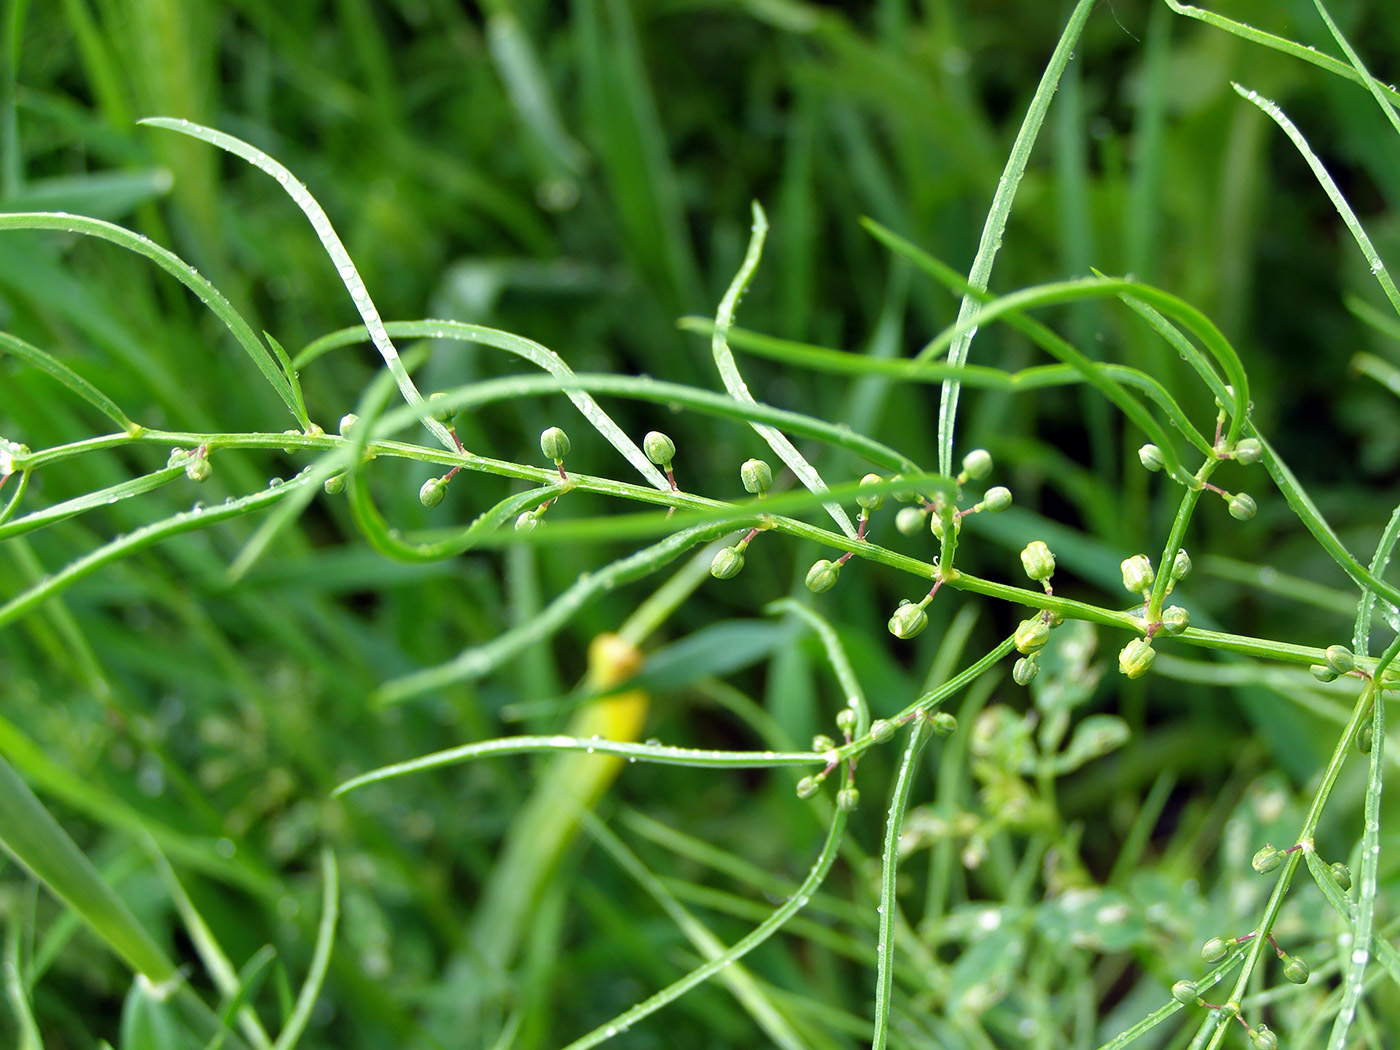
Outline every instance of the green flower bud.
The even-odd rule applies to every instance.
[[[419,499],[423,506],[427,508],[435,507],[441,503],[445,494],[447,483],[442,477],[428,479],[421,487],[419,493]]]
[[[896,514],[895,523],[896,529],[902,534],[908,536],[916,535],[922,529],[925,511],[916,507],[901,508]]]
[[[1333,862],[1329,867],[1329,871],[1334,879],[1342,890],[1346,891],[1350,889],[1352,884],[1352,876],[1349,868],[1344,862]]]
[[[428,398],[431,417],[444,424],[450,424],[456,410],[442,407],[440,403],[447,397],[443,392],[432,392]]]
[[[1267,874],[1278,868],[1282,862],[1283,854],[1271,845],[1266,845],[1257,851],[1250,862],[1256,873]]]
[[[821,782],[819,778],[815,776],[805,776],[799,780],[796,789],[796,793],[798,797],[804,799],[809,798],[817,794],[821,786]]]
[[[835,562],[826,559],[822,559],[815,562],[808,571],[805,578],[805,586],[814,593],[823,593],[831,589],[837,581],[840,571],[840,566]]]
[[[1300,985],[1307,983],[1310,975],[1310,968],[1304,959],[1294,956],[1289,956],[1286,961],[1284,967],[1284,976],[1289,982]]]
[[[1013,666],[1013,680],[1020,686],[1026,686],[1035,678],[1039,671],[1039,665],[1034,655],[1020,657]]]
[[[984,449],[978,448],[972,450],[965,455],[962,462],[963,473],[970,479],[975,480],[981,479],[991,472],[993,464],[992,456]]]
[[[358,414],[350,413],[345,415],[340,419],[338,429],[339,433],[342,438],[349,438],[359,422]]]
[[[1043,648],[1048,640],[1050,631],[1049,627],[1038,615],[1019,623],[1014,635],[1014,644],[1017,650],[1026,655],[1033,654]]]
[[[202,483],[211,475],[212,468],[208,459],[202,456],[191,456],[186,463],[184,469],[187,476],[190,480]]]
[[[1338,673],[1329,666],[1320,664],[1310,666],[1310,671],[1315,679],[1323,684],[1335,681],[1339,677]]]
[[[741,479],[745,490],[752,494],[762,495],[771,487],[773,478],[772,471],[769,465],[761,459],[749,459],[741,465]]]
[[[1357,746],[1359,751],[1364,754],[1368,754],[1372,751],[1373,737],[1373,726],[1368,722],[1361,726],[1357,736]]]
[[[1213,937],[1204,944],[1201,950],[1202,959],[1207,963],[1213,963],[1218,961],[1226,955],[1229,949],[1228,943],[1225,939],[1218,937]]]
[[[743,549],[737,545],[721,549],[715,556],[710,567],[711,576],[723,580],[733,578],[744,568],[745,556]]]
[[[1325,659],[1328,667],[1339,674],[1345,674],[1355,669],[1355,660],[1354,655],[1345,645],[1335,644],[1328,647],[1325,652]]]
[[[1184,548],[1178,550],[1174,558],[1171,573],[1172,582],[1177,582],[1188,576],[1192,568],[1192,560]]]
[[[532,532],[540,523],[539,518],[532,512],[527,511],[519,515],[514,522],[514,528],[516,532],[527,533]]]
[[[930,717],[931,729],[936,735],[947,738],[957,730],[957,720],[951,713],[940,711]]]
[[[1193,982],[1188,980],[1182,980],[1174,983],[1172,987],[1172,995],[1175,1000],[1185,1005],[1194,1005],[1199,997],[1197,985]]]
[[[927,614],[921,605],[906,600],[896,610],[888,622],[888,630],[897,638],[906,640],[915,637],[926,628],[928,620]]]
[[[1155,658],[1155,652],[1150,642],[1140,637],[1131,640],[1120,652],[1118,661],[1120,672],[1130,679],[1138,678],[1147,672]]]
[[[942,516],[939,512],[935,511],[930,514],[930,531],[941,543],[945,538],[945,526]],[[961,516],[955,513],[952,518],[954,535],[960,535],[962,521]]]
[[[870,734],[873,740],[883,743],[892,738],[897,728],[891,720],[879,719],[871,723]]]
[[[833,750],[836,746],[835,742],[828,734],[817,734],[811,740],[810,750],[815,753],[824,753]]]
[[[643,447],[644,451],[649,460],[654,464],[669,470],[673,461],[676,449],[674,442],[666,434],[656,431],[650,431],[644,436]]]
[[[1046,581],[1053,575],[1056,565],[1054,556],[1047,544],[1040,540],[1033,540],[1022,550],[1020,557],[1026,574],[1032,581]]]
[[[1010,490],[1002,486],[996,486],[986,491],[981,505],[989,512],[997,513],[1005,510],[1011,506],[1013,499]]]
[[[1264,1024],[1260,1024],[1257,1029],[1251,1029],[1249,1035],[1255,1050],[1277,1050],[1279,1043],[1277,1035]]]
[[[1237,442],[1234,449],[1234,457],[1240,464],[1249,465],[1257,462],[1262,454],[1262,443],[1256,438],[1244,438]]]
[[[1228,511],[1230,515],[1238,520],[1245,521],[1252,519],[1257,511],[1257,506],[1254,500],[1247,493],[1237,493],[1228,498]]]
[[[858,719],[856,712],[850,708],[844,708],[837,713],[835,721],[838,728],[843,734],[849,734],[853,733],[857,725]]]
[[[540,447],[543,454],[557,465],[567,456],[571,448],[571,443],[565,432],[560,427],[550,427],[542,432],[540,438]]]
[[[1173,605],[1165,609],[1162,614],[1162,621],[1161,633],[1166,636],[1174,636],[1180,634],[1189,627],[1190,622],[1189,613],[1184,608]]]
[[[838,791],[836,801],[838,809],[844,812],[850,812],[858,807],[860,795],[859,790],[854,787],[847,787]]]
[[[344,491],[346,482],[344,473],[338,473],[325,480],[323,487],[325,492],[329,495],[339,495]]]
[[[1148,443],[1140,447],[1138,453],[1140,461],[1143,467],[1152,472],[1157,472],[1163,469],[1165,465],[1165,459],[1160,448],[1154,444]]]
[[[1137,554],[1122,561],[1120,565],[1123,585],[1128,592],[1137,595],[1145,595],[1150,591],[1155,579],[1153,567],[1146,554]]]
[[[856,500],[859,506],[868,511],[872,512],[878,510],[884,505],[884,493],[857,494]],[[862,488],[880,484],[885,480],[879,475],[871,473],[864,476],[859,483]]]

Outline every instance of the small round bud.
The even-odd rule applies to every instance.
[[[844,708],[837,713],[835,721],[838,729],[844,734],[848,735],[854,732],[858,721],[858,717],[855,711],[849,708]]]
[[[571,443],[565,432],[560,427],[550,427],[542,432],[540,438],[540,447],[543,454],[549,459],[558,464],[567,456],[571,448]]]
[[[1165,459],[1160,448],[1156,444],[1148,443],[1140,447],[1138,453],[1140,461],[1143,467],[1150,471],[1155,472],[1162,470],[1165,465]]]
[[[338,431],[342,438],[346,438],[350,437],[359,421],[358,415],[354,413],[350,413],[345,415],[339,420]]]
[[[930,514],[930,531],[941,543],[945,538],[945,526],[943,516],[937,511]],[[952,515],[953,531],[955,536],[960,534],[962,521],[961,516],[956,513]]]
[[[743,549],[737,545],[721,549],[715,556],[710,567],[711,576],[723,580],[733,578],[744,568],[745,558]]]
[[[208,459],[202,456],[191,456],[186,463],[184,469],[187,476],[190,480],[201,483],[208,479],[212,472],[212,468]]]
[[[1134,638],[1120,651],[1118,663],[1120,672],[1130,679],[1136,679],[1146,673],[1155,659],[1155,651],[1145,638]]]
[[[1230,515],[1238,520],[1245,521],[1252,519],[1257,511],[1257,506],[1252,497],[1245,493],[1237,493],[1228,498],[1228,511]]]
[[[897,512],[895,520],[895,528],[902,534],[908,536],[916,535],[922,529],[925,512],[921,509],[916,507],[904,507]]]
[[[1184,608],[1173,605],[1163,610],[1161,624],[1161,633],[1166,636],[1173,636],[1181,634],[1189,627],[1190,622],[1189,613]]]
[[[1346,891],[1350,889],[1352,884],[1352,878],[1349,866],[1342,862],[1333,862],[1329,867],[1329,871],[1334,879],[1342,890]]]
[[[515,532],[528,533],[533,531],[539,524],[539,518],[532,512],[527,511],[519,515],[516,519],[514,525]]]
[[[1128,592],[1137,595],[1145,595],[1151,588],[1156,577],[1149,558],[1144,554],[1137,554],[1122,561],[1120,565],[1123,585]]]
[[[1008,488],[1001,486],[995,486],[985,493],[982,505],[988,512],[997,513],[1005,510],[1011,506],[1013,500],[1012,494]]]
[[[1173,582],[1177,582],[1189,575],[1192,568],[1192,560],[1184,548],[1177,551],[1173,561],[1171,572],[1171,578]]]
[[[1047,544],[1040,540],[1033,540],[1022,550],[1020,557],[1027,576],[1032,580],[1037,582],[1047,580],[1052,576],[1055,570],[1055,558]]]
[[[824,753],[833,750],[836,746],[834,741],[828,734],[817,734],[812,738],[810,750],[815,753]]]
[[[1368,754],[1372,751],[1373,737],[1373,727],[1369,722],[1362,725],[1357,736],[1357,746],[1359,751],[1364,754]]]
[[[1334,681],[1339,677],[1338,672],[1326,665],[1320,664],[1316,665],[1311,665],[1309,669],[1314,678],[1321,683],[1329,683]]]
[[[1325,652],[1325,659],[1328,667],[1340,674],[1345,674],[1355,669],[1355,661],[1354,654],[1344,645],[1336,644],[1328,647]]]
[[[809,798],[817,794],[821,786],[821,782],[819,778],[815,776],[805,776],[799,780],[796,789],[796,793],[798,797],[804,799]]]
[[[1277,1035],[1264,1024],[1260,1024],[1258,1028],[1250,1030],[1250,1038],[1255,1050],[1277,1050],[1279,1043]]]
[[[420,487],[419,498],[422,505],[427,508],[431,508],[440,504],[444,497],[447,485],[443,478],[438,477],[429,479]]]
[[[1283,857],[1282,853],[1270,845],[1266,845],[1256,852],[1251,861],[1251,865],[1256,872],[1262,874],[1268,874],[1279,867]]]
[[[880,509],[884,502],[884,493],[874,493],[864,494],[858,493],[856,499],[858,505],[867,511],[875,511]],[[882,483],[884,479],[879,475],[871,473],[864,476],[859,483],[861,488],[865,488]]]
[[[1014,644],[1017,650],[1025,655],[1029,655],[1037,652],[1044,647],[1049,637],[1050,628],[1038,615],[1019,623],[1014,635]]]
[[[432,392],[428,398],[428,403],[431,410],[431,417],[444,424],[450,424],[456,410],[440,406],[446,395],[441,392]]]
[[[850,812],[856,809],[859,803],[860,795],[859,790],[854,787],[847,787],[838,791],[836,801],[838,809],[844,812]]]
[[[991,455],[985,449],[977,448],[968,452],[963,459],[962,464],[963,471],[969,479],[978,480],[988,475],[992,469],[993,463]]]
[[[344,473],[339,473],[332,476],[325,481],[323,485],[324,491],[329,495],[339,495],[344,491],[346,482]]]
[[[928,617],[921,605],[905,601],[896,610],[888,622],[888,630],[897,638],[906,640],[915,637],[927,627]]]
[[[1237,442],[1234,449],[1234,457],[1240,464],[1249,465],[1258,461],[1262,454],[1262,443],[1256,438],[1244,438]]]
[[[1013,666],[1013,680],[1020,686],[1027,686],[1036,676],[1040,669],[1037,661],[1033,655],[1020,657]]]
[[[893,737],[897,728],[891,720],[879,719],[871,723],[870,734],[874,741],[884,743]]]
[[[771,487],[773,478],[771,467],[765,461],[757,459],[749,459],[741,465],[741,479],[745,490],[752,494],[762,495]]]
[[[650,431],[644,436],[643,447],[645,454],[652,463],[669,470],[676,451],[675,443],[666,434],[656,431]]]
[[[957,720],[951,713],[940,711],[931,716],[930,721],[933,732],[937,735],[945,738],[950,736],[957,730]]]
[[[1284,967],[1284,976],[1289,982],[1300,985],[1307,983],[1310,975],[1310,968],[1304,959],[1294,956],[1289,956],[1286,961]]]
[[[821,559],[814,563],[807,572],[805,579],[805,586],[814,593],[823,593],[831,589],[837,581],[840,571],[840,566],[831,560]]]
[[[1194,1005],[1199,997],[1197,985],[1193,982],[1188,980],[1182,980],[1174,983],[1172,987],[1172,995],[1175,1000],[1185,1005]]]
[[[1226,955],[1229,949],[1228,941],[1219,937],[1213,937],[1206,941],[1201,950],[1202,959],[1207,963],[1213,963],[1218,961]]]

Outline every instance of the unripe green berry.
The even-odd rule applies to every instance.
[[[1174,557],[1171,572],[1171,578],[1173,582],[1177,582],[1188,576],[1192,568],[1192,560],[1184,548],[1178,550]]]
[[[896,515],[895,522],[896,529],[902,534],[908,536],[916,535],[922,528],[925,513],[922,509],[915,507],[900,508]]]
[[[1173,636],[1181,634],[1189,627],[1190,622],[1189,613],[1184,608],[1173,605],[1163,610],[1161,624],[1161,633],[1166,636]]]
[[[571,443],[566,433],[560,427],[550,427],[542,432],[540,438],[540,448],[545,457],[558,464],[567,456],[571,449]]]
[[[805,579],[805,586],[814,593],[823,593],[831,589],[837,581],[840,571],[840,566],[835,562],[825,559],[821,559],[814,563],[807,572]]]
[[[338,430],[341,437],[346,438],[350,437],[359,421],[358,415],[354,413],[350,413],[343,416],[339,421]]]
[[[676,450],[674,442],[666,434],[656,431],[650,431],[644,436],[643,447],[645,454],[651,462],[666,469],[670,469]]]
[[[844,812],[850,812],[858,807],[860,796],[859,790],[854,787],[847,787],[838,791],[836,800],[837,808]]]
[[[884,504],[884,493],[876,493],[862,494],[858,493],[856,499],[859,506],[868,511],[878,511]],[[884,479],[879,475],[871,473],[864,476],[860,482],[860,487],[864,488],[882,483]]]
[[[1257,851],[1250,862],[1253,868],[1258,874],[1267,874],[1278,868],[1282,862],[1283,857],[1282,853],[1270,845],[1266,845]]]
[[[1145,595],[1151,588],[1155,579],[1153,567],[1146,554],[1136,554],[1120,563],[1123,586],[1128,592],[1137,595]]]
[[[443,478],[438,477],[429,479],[420,487],[419,498],[422,505],[427,508],[435,507],[441,503],[445,495],[447,484]]]
[[[1218,961],[1226,955],[1229,949],[1228,943],[1224,938],[1214,937],[1206,941],[1201,950],[1202,959],[1207,963],[1213,963]]]
[[[950,736],[957,730],[957,720],[951,713],[940,711],[930,717],[932,731],[937,735],[945,738]]]
[[[888,621],[888,630],[897,638],[905,640],[915,637],[926,628],[928,620],[927,614],[921,605],[906,601],[897,608]]]
[[[1300,985],[1307,983],[1310,975],[1310,968],[1304,959],[1291,955],[1286,961],[1284,967],[1284,976],[1289,982]]]
[[[1160,448],[1156,444],[1148,443],[1140,447],[1138,453],[1140,461],[1143,467],[1150,471],[1155,472],[1162,470],[1165,465],[1165,459]]]
[[[838,712],[835,719],[837,727],[842,733],[848,735],[854,732],[858,722],[858,717],[855,711],[850,708],[844,708]]]
[[[187,461],[184,468],[186,475],[190,480],[201,483],[208,479],[212,472],[212,468],[208,459],[202,456],[191,456]]]
[[[519,515],[516,519],[514,525],[515,532],[528,533],[533,531],[537,527],[540,522],[538,517],[532,512],[527,511]]]
[[[796,793],[799,798],[809,798],[817,794],[821,786],[821,782],[819,778],[815,776],[806,776],[800,779],[796,787]]]
[[[1049,579],[1054,574],[1056,566],[1054,554],[1042,540],[1033,540],[1022,550],[1020,557],[1026,574],[1031,580],[1039,582]]]
[[[323,486],[325,492],[329,495],[338,495],[344,491],[346,482],[344,473],[340,473],[327,478]]]
[[[828,734],[817,734],[812,739],[810,746],[810,750],[815,753],[823,754],[834,749],[836,745],[834,740]]]
[[[1249,465],[1257,462],[1262,454],[1262,443],[1256,438],[1244,438],[1237,442],[1234,449],[1234,457],[1240,464]]]
[[[1028,655],[1035,653],[1044,647],[1048,640],[1050,631],[1049,627],[1038,615],[1019,623],[1014,635],[1014,644],[1016,649],[1023,654]]]
[[[1355,669],[1355,661],[1354,654],[1345,645],[1335,644],[1328,647],[1325,652],[1325,659],[1328,666],[1339,674],[1345,674]]]
[[[710,568],[711,576],[723,580],[733,578],[744,568],[745,556],[743,549],[738,545],[722,549],[715,555]]]
[[[1321,683],[1329,683],[1334,681],[1339,677],[1338,672],[1323,663],[1316,665],[1311,665],[1309,669],[1314,678]]]
[[[772,484],[773,477],[771,468],[765,461],[757,459],[748,459],[741,466],[741,479],[745,490],[752,494],[761,495],[767,492]]]
[[[892,738],[897,728],[892,721],[885,719],[878,719],[871,723],[870,734],[874,741],[883,743]]]
[[[1118,661],[1120,672],[1130,679],[1136,679],[1146,673],[1155,659],[1155,651],[1149,641],[1139,637],[1131,640],[1120,652]]]
[[[1020,657],[1013,666],[1013,680],[1020,686],[1027,686],[1036,676],[1040,669],[1037,660],[1033,655]]]
[[[1329,867],[1329,871],[1334,879],[1342,890],[1346,891],[1350,889],[1352,884],[1352,878],[1349,866],[1342,862],[1333,862]]]
[[[1260,1024],[1259,1028],[1250,1030],[1250,1038],[1255,1050],[1277,1050],[1279,1043],[1277,1035],[1264,1024]]]
[[[982,505],[988,512],[997,513],[1005,510],[1011,506],[1013,499],[1011,491],[1004,486],[995,486],[985,493]]]
[[[1197,985],[1193,982],[1188,980],[1182,980],[1174,983],[1172,987],[1172,995],[1175,1000],[1185,1005],[1194,1005],[1199,997]]]
[[[1228,498],[1228,511],[1230,515],[1238,520],[1245,521],[1252,519],[1257,511],[1257,506],[1252,497],[1245,493],[1237,493]]]
[[[963,473],[970,479],[975,480],[981,479],[991,472],[993,464],[992,456],[984,449],[978,448],[972,450],[965,455],[962,462]]]

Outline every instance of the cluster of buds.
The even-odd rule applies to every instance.
[[[1336,644],[1328,647],[1324,654],[1324,663],[1310,666],[1310,672],[1319,682],[1326,683],[1332,682],[1342,675],[1349,674],[1357,669],[1354,654],[1344,645]]]
[[[1220,1010],[1234,1016],[1246,1030],[1255,1050],[1277,1050],[1279,1043],[1277,1036],[1266,1024],[1260,1024],[1257,1028],[1249,1025],[1242,1015],[1239,1004],[1234,1002],[1219,1005],[1208,1003],[1201,998],[1197,984],[1189,980],[1181,980],[1174,983],[1171,990],[1172,998],[1186,1006],[1197,1006],[1212,1010]]]
[[[1128,678],[1137,678],[1146,673],[1155,659],[1155,650],[1152,645],[1153,638],[1159,634],[1170,637],[1183,633],[1190,625],[1189,613],[1183,607],[1172,605],[1162,610],[1159,619],[1147,626],[1145,637],[1131,639],[1119,653],[1119,670]],[[1122,561],[1120,567],[1124,589],[1142,600],[1146,608],[1157,580],[1153,565],[1146,554],[1136,554]],[[1170,594],[1178,582],[1190,573],[1193,564],[1189,555],[1184,549],[1178,549],[1174,556],[1164,592]]]

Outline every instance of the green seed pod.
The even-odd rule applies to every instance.
[[[1033,540],[1019,553],[1026,574],[1031,580],[1039,582],[1047,580],[1053,575],[1056,566],[1054,554],[1050,550],[1047,544],[1040,540]]]
[[[773,477],[771,468],[765,461],[757,459],[749,459],[741,465],[741,479],[745,490],[752,494],[761,495],[767,492],[771,488]]]
[[[796,787],[796,793],[798,797],[804,799],[809,798],[817,794],[821,786],[821,782],[819,778],[815,776],[806,776],[800,779]]]
[[[1277,1050],[1279,1043],[1278,1036],[1263,1023],[1256,1029],[1251,1029],[1249,1035],[1255,1050]]]
[[[1192,560],[1184,548],[1178,550],[1174,558],[1171,573],[1172,582],[1177,582],[1188,576],[1192,568]]]
[[[669,470],[672,464],[676,449],[674,442],[666,434],[656,431],[650,431],[644,436],[643,447],[645,454],[652,463]]]
[[[1188,980],[1181,980],[1174,983],[1172,987],[1172,995],[1175,1000],[1185,1005],[1194,1005],[1199,998],[1198,989],[1196,983]]]
[[[1036,676],[1040,670],[1039,665],[1034,655],[1020,657],[1013,666],[1013,680],[1020,686],[1027,686]]]
[[[323,487],[325,492],[329,495],[339,495],[344,491],[346,482],[344,473],[339,473],[325,480]]]
[[[926,628],[928,620],[927,614],[921,605],[906,600],[896,610],[887,623],[888,629],[895,637],[905,640],[915,637]]]
[[[1152,472],[1157,472],[1163,469],[1166,462],[1161,450],[1157,445],[1150,443],[1142,445],[1138,452],[1140,462],[1144,468]]]
[[[1283,857],[1282,853],[1270,845],[1266,845],[1257,851],[1250,862],[1256,873],[1267,874],[1278,868],[1282,862]]]
[[[1145,595],[1151,588],[1155,579],[1153,567],[1146,554],[1137,554],[1122,561],[1120,565],[1123,585],[1128,592],[1137,595]]]
[[[516,519],[514,525],[515,532],[528,533],[533,531],[540,523],[539,518],[532,512],[527,511],[519,515]]]
[[[828,734],[817,734],[812,738],[810,749],[812,752],[821,754],[833,750],[836,746],[834,741]]]
[[[850,812],[856,809],[859,803],[860,794],[858,789],[854,787],[847,787],[838,791],[836,801],[838,809],[844,812]]]
[[[431,410],[430,415],[435,419],[444,424],[450,424],[455,413],[455,409],[446,408],[441,406],[441,402],[445,399],[446,395],[441,392],[432,392],[428,398],[428,403]]]
[[[897,512],[895,520],[896,529],[902,534],[908,536],[916,535],[922,529],[925,513],[922,509],[915,507],[904,507]]]
[[[187,476],[190,480],[201,483],[208,479],[212,472],[212,468],[208,459],[202,456],[192,456],[186,463],[184,469]]]
[[[419,493],[419,498],[422,505],[427,508],[435,507],[441,503],[445,495],[447,484],[442,477],[428,479],[421,487]]]
[[[931,716],[930,721],[933,733],[941,737],[949,737],[957,730],[957,720],[951,713],[940,711]]]
[[[1019,623],[1014,635],[1014,644],[1017,650],[1023,654],[1028,655],[1035,653],[1044,647],[1049,637],[1050,628],[1038,615]]]
[[[891,720],[879,719],[871,723],[870,734],[873,740],[882,743],[892,738],[897,728]]]
[[[1228,511],[1230,515],[1238,520],[1245,521],[1252,519],[1257,511],[1257,506],[1254,500],[1247,493],[1239,493],[1230,496],[1228,500]]]
[[[1355,661],[1354,654],[1344,645],[1336,644],[1328,647],[1325,652],[1325,659],[1328,667],[1339,674],[1345,674],[1355,669]]]
[[[560,427],[550,427],[542,432],[540,438],[540,447],[543,454],[557,465],[567,456],[571,449],[571,443],[566,433]]]
[[[1316,665],[1311,665],[1309,669],[1315,679],[1323,684],[1335,681],[1339,676],[1337,672],[1327,665],[1320,664]]]
[[[1342,862],[1333,862],[1329,867],[1329,871],[1334,879],[1342,890],[1346,891],[1350,889],[1352,884],[1352,878],[1349,866]]]
[[[1373,735],[1373,727],[1369,722],[1362,725],[1357,736],[1357,746],[1359,751],[1364,754],[1368,754],[1372,751]]]
[[[882,508],[884,501],[884,493],[876,493],[864,494],[858,493],[856,499],[858,505],[867,511],[873,512]],[[864,488],[882,483],[884,479],[879,475],[871,473],[864,476],[859,483],[861,488]]]
[[[848,735],[854,732],[858,721],[858,717],[855,711],[850,708],[844,708],[838,712],[835,719],[837,727],[842,733]]]
[[[350,413],[345,415],[339,420],[338,431],[342,438],[346,438],[350,437],[359,421],[358,415],[354,413]]]
[[[823,593],[831,589],[837,581],[840,571],[840,565],[830,560],[822,559],[815,562],[808,571],[805,578],[805,586],[814,593]]]
[[[989,512],[997,513],[1008,509],[1012,504],[1013,499],[1011,491],[1003,486],[996,486],[986,491],[981,505]]]
[[[1201,953],[1202,959],[1207,963],[1213,963],[1218,961],[1226,955],[1229,949],[1227,941],[1219,937],[1212,937],[1202,946]]]
[[[1162,622],[1161,633],[1166,636],[1174,636],[1180,634],[1189,627],[1190,622],[1189,613],[1184,608],[1173,605],[1165,609],[1162,614]]]
[[[1289,956],[1285,962],[1284,969],[1284,975],[1289,982],[1300,985],[1307,983],[1310,975],[1310,969],[1305,960],[1296,956]]]
[[[721,549],[715,556],[710,567],[711,575],[717,579],[726,580],[734,577],[743,569],[745,562],[745,555],[743,549],[737,545]]]
[[[1149,641],[1139,637],[1131,640],[1120,652],[1118,661],[1120,672],[1130,679],[1136,679],[1146,673],[1155,659],[1155,651]]]
[[[982,478],[989,474],[993,466],[993,460],[990,454],[984,449],[978,448],[972,450],[965,455],[962,462],[963,473],[970,479],[977,480]]]
[[[1234,449],[1234,457],[1240,464],[1249,465],[1257,462],[1262,454],[1262,443],[1256,438],[1244,438],[1237,442]]]

